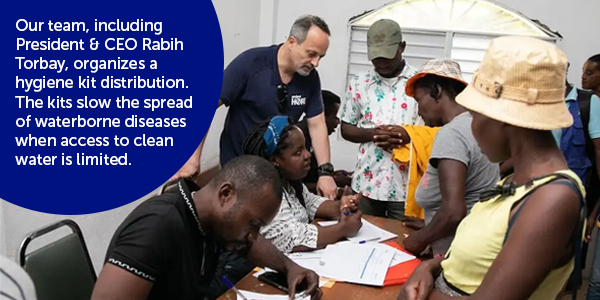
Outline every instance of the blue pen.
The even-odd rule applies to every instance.
[[[345,216],[347,217],[351,215],[351,213],[347,207],[346,205],[343,210],[344,217]]]
[[[223,281],[228,288],[232,289],[235,293],[241,297],[241,299],[246,300],[248,299],[231,283],[228,279],[227,279],[225,275],[223,275],[222,278]]]
[[[365,240],[359,241],[359,244],[364,244],[368,242],[376,241],[380,239],[379,237],[375,238]]]

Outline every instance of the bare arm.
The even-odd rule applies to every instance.
[[[317,161],[318,165],[321,165],[330,162],[330,145],[327,130],[324,113],[323,113],[311,118],[307,121],[312,144]]]
[[[152,288],[153,283],[137,276],[119,267],[109,264],[105,264],[94,287],[91,300],[146,300]]]
[[[510,158],[501,164],[500,165],[500,173],[501,177],[504,177],[508,175],[512,172],[513,166],[513,162],[512,158]]]
[[[318,166],[331,162],[330,158],[330,146],[324,112],[314,117],[308,119],[308,127],[310,136]],[[317,193],[331,199],[335,198],[337,186],[332,176],[320,176],[317,182]]]
[[[356,213],[358,210],[358,206],[363,193],[353,195],[350,188],[347,186],[341,191],[341,196],[339,201],[328,200],[321,203],[315,213],[315,217],[319,218],[332,219],[340,219],[342,211],[347,209],[349,213]]]
[[[293,248],[293,252],[306,252],[324,248],[328,245],[333,244],[345,238],[345,230],[342,225],[338,223],[338,224],[330,226],[324,227],[318,226],[318,231],[317,248],[313,249],[305,246],[297,246]]]
[[[253,244],[248,254],[248,258],[253,262],[259,266],[263,267],[267,267],[280,272],[286,272],[290,265],[294,264],[291,260],[277,249],[271,242],[267,240],[260,234],[257,239]]]
[[[328,245],[333,244],[343,239],[349,235],[349,229],[348,224],[341,222],[335,225],[324,227],[319,227],[318,240],[317,245],[318,249],[323,249]]]
[[[356,235],[356,234],[362,225],[362,213],[358,211],[358,212],[348,215],[341,216],[340,222],[334,225],[323,227],[317,225],[318,229],[317,249],[323,249],[328,245],[333,244],[345,238]],[[315,250],[304,246],[297,246],[292,250],[296,252],[301,251],[308,251]]]
[[[467,167],[464,163],[451,159],[440,159],[437,167],[442,200],[441,208],[436,213],[430,223],[422,229],[410,235],[407,239],[409,240],[407,250],[414,251],[413,253],[419,254],[431,243],[447,236],[454,234],[459,224],[466,215],[467,210],[465,200],[465,191]],[[404,245],[407,246],[407,240]]]
[[[350,124],[342,121],[341,128],[342,137],[348,141],[355,143],[366,143],[374,141],[375,129],[370,129],[360,128],[355,125]]]
[[[316,217],[318,218],[329,219],[333,220],[334,219],[339,219],[340,215],[340,207],[341,201],[338,201],[329,200],[325,201],[321,204],[316,212]]]

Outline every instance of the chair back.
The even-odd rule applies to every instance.
[[[73,220],[63,220],[33,232],[26,237],[19,250],[19,263],[30,276],[34,283],[37,293],[37,300],[90,300],[97,277],[79,226]],[[34,251],[27,253],[27,248],[31,241],[56,230],[64,226],[71,228],[71,233]]]

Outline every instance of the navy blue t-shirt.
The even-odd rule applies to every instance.
[[[220,160],[222,167],[230,160],[242,154],[242,145],[244,140],[257,124],[265,121],[274,116],[279,115],[277,87],[282,83],[277,64],[277,52],[281,44],[267,47],[261,47],[250,49],[242,53],[232,61],[224,71],[222,92],[220,98],[223,103],[229,108],[220,142]],[[296,123],[305,112],[307,119],[316,116],[323,112],[320,81],[317,71],[313,70],[308,76],[303,76],[297,73],[287,85],[287,104],[284,114],[290,116]]]

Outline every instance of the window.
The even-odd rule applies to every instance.
[[[371,63],[367,58],[366,34],[370,25],[380,19],[386,18],[395,20],[402,26],[404,39],[408,43],[404,56],[408,63],[418,69],[425,61],[435,58],[448,57],[458,61],[461,66],[465,80],[469,82],[473,73],[478,67],[491,39],[504,35],[522,35],[531,36],[554,42],[560,38],[560,34],[553,32],[545,26],[503,6],[483,0],[404,0],[391,3],[350,20],[351,34],[348,69],[348,78],[357,73],[371,68]]]

